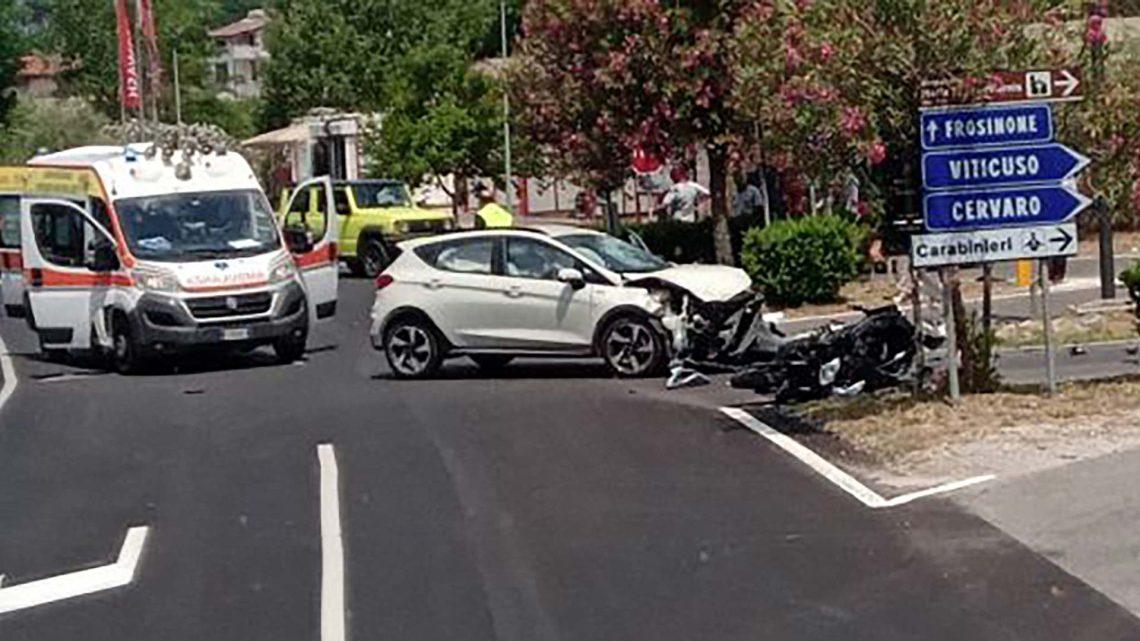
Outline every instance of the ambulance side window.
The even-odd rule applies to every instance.
[[[15,196],[0,196],[0,248],[11,249],[20,249],[20,231],[19,198]]]
[[[32,205],[31,219],[37,245],[45,260],[58,266],[71,267],[82,267],[86,264],[89,242],[97,243],[101,234],[78,213],[67,207],[45,203]]]

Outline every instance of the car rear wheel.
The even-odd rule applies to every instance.
[[[370,238],[358,244],[358,259],[361,275],[374,280],[391,262],[390,253],[382,240],[375,238]]]
[[[385,332],[384,351],[393,373],[397,378],[416,379],[428,378],[437,373],[443,360],[442,344],[434,328],[425,319],[409,316],[392,322]]]
[[[653,375],[661,372],[666,361],[665,343],[662,336],[648,320],[632,316],[617,319],[609,324],[603,333],[601,341],[601,353],[608,367],[620,377],[639,377]]]

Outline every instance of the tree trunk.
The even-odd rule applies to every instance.
[[[728,217],[726,162],[725,149],[721,146],[715,145],[708,148],[708,157],[710,178],[711,206],[714,223],[713,238],[717,263],[727,265],[735,265],[732,248]]]

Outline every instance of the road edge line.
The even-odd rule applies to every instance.
[[[951,492],[996,479],[996,475],[990,474],[971,477],[908,493],[889,499],[883,497],[863,484],[852,476],[794,439],[773,428],[751,414],[739,408],[721,407],[720,411],[727,416],[776,445],[849,494],[871,509],[880,509],[896,507],[920,499]]]
[[[0,614],[3,614],[126,586],[134,581],[139,563],[149,530],[148,526],[130,527],[115,562],[107,565],[54,576],[8,587],[0,587]]]
[[[317,450],[320,473],[320,520],[321,542],[321,641],[345,641],[346,635],[344,589],[344,557],[340,505],[339,470],[333,445],[329,442],[317,445]]]
[[[721,412],[774,444],[867,506],[873,508],[883,507],[887,503],[885,499],[850,475],[802,444],[769,426],[747,412],[738,408],[722,407]]]
[[[16,376],[15,369],[9,353],[8,348],[1,335],[0,337],[0,375],[3,379],[2,385],[0,385],[0,411],[2,411],[6,403],[14,393],[18,385],[18,380]]]

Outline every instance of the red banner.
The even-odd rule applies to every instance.
[[[119,62],[120,93],[122,106],[127,109],[141,109],[141,90],[127,4],[127,0],[115,0],[118,37]]]
[[[162,67],[159,52],[152,0],[138,0],[138,14],[139,26],[143,39],[143,45],[146,51],[149,89],[152,94],[156,94],[161,84]]]

